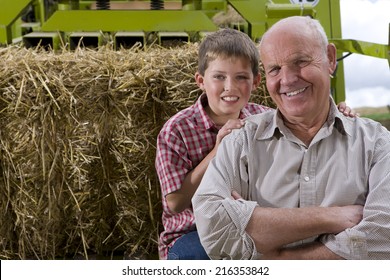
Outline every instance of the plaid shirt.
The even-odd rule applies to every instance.
[[[188,208],[181,212],[175,214],[170,211],[165,198],[167,194],[174,192],[181,188],[182,183],[187,173],[196,167],[210,152],[214,148],[217,134],[219,129],[211,120],[204,109],[207,104],[207,96],[203,93],[195,104],[179,112],[167,121],[158,135],[157,144],[157,152],[155,164],[161,187],[163,212],[162,219],[164,230],[160,235],[159,246],[159,251],[160,259],[166,259],[168,250],[179,237],[195,229],[195,222],[192,208]],[[241,111],[240,115],[240,119],[269,110],[270,108],[249,102]]]

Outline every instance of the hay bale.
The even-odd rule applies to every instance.
[[[96,50],[81,49],[71,52],[65,50],[59,53],[13,46],[0,49],[0,212],[0,246],[2,259],[66,259],[78,257],[88,258],[92,255],[102,256],[108,254],[112,257],[116,252],[124,252],[128,258],[157,259],[157,238],[160,230],[161,208],[160,190],[154,167],[157,134],[165,121],[176,112],[192,104],[200,93],[194,81],[197,59],[197,44],[189,44],[178,48],[166,49],[156,46],[143,50],[136,49],[115,51],[107,47]],[[270,104],[263,87],[253,97],[254,101]]]

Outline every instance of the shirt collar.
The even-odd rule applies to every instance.
[[[345,133],[349,135],[352,135],[352,128],[351,123],[346,116],[343,115],[339,110],[332,97],[330,97],[330,109],[329,113],[328,118],[324,126],[326,126],[330,129],[334,128],[338,130],[341,133]]]
[[[198,99],[195,105],[196,109],[195,115],[195,121],[197,122],[197,126],[203,126],[204,129],[217,129],[217,128],[214,123],[208,115],[205,109],[205,108],[208,104],[207,94],[203,93],[202,93],[200,97]]]
[[[324,125],[330,129],[336,128],[340,133],[346,133],[351,136],[352,132],[352,126],[351,122],[347,121],[347,119],[338,109],[334,102],[332,97],[330,97],[330,109],[327,121]],[[277,135],[283,135],[283,131],[289,131],[285,126],[279,110],[278,108],[273,116],[273,118],[259,138],[260,139],[267,139]]]
[[[344,116],[338,109],[332,98],[331,103],[331,108],[327,123],[328,122],[329,127],[333,124],[335,128],[339,130],[341,133],[345,133],[351,136],[353,128],[352,127],[352,122],[348,121],[348,117]]]
[[[240,119],[244,119],[252,115],[250,111],[249,111],[247,107],[244,107],[241,111],[239,117]]]

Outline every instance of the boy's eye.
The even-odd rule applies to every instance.
[[[249,78],[245,75],[240,75],[236,77],[238,78],[236,79],[241,80],[246,80]]]
[[[215,75],[214,78],[218,80],[224,80],[225,78],[225,76],[221,75]]]

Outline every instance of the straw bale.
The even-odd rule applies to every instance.
[[[192,43],[181,47],[168,49],[156,46],[142,50],[136,49],[115,51],[106,46],[96,50],[81,49],[71,52],[64,50],[57,53],[40,49],[27,49],[17,46],[11,46],[0,49],[0,212],[0,259],[50,259],[89,258],[93,255],[113,257],[118,252],[124,252],[127,258],[157,259],[157,244],[158,234],[161,229],[161,195],[154,167],[157,134],[165,121],[176,112],[192,104],[199,95],[194,79],[197,60],[197,45]],[[260,87],[252,100],[270,105],[264,89]]]

